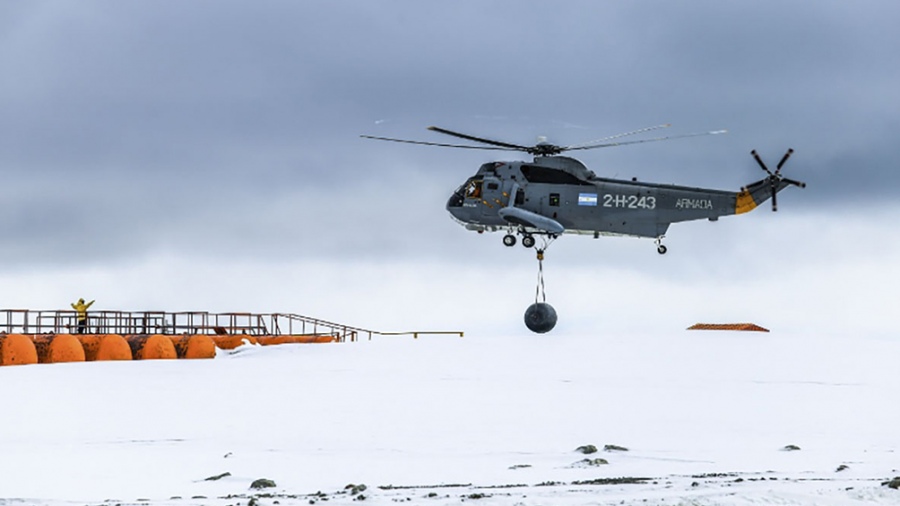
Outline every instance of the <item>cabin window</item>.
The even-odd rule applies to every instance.
[[[535,183],[560,184],[583,185],[592,186],[592,184],[581,180],[569,173],[558,169],[534,165],[522,165],[520,169],[525,178],[528,182]]]
[[[499,184],[497,183],[492,182],[487,185],[488,190],[498,190],[499,188]]]
[[[515,198],[515,205],[523,205],[525,201],[525,194],[524,189],[520,188],[519,188],[516,193]]]
[[[549,196],[549,205],[551,206],[558,207],[560,204],[560,194],[558,193],[551,193]]]

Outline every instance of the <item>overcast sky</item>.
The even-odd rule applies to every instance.
[[[524,1],[80,2],[7,1],[0,4],[0,307],[63,307],[82,295],[109,309],[290,311],[347,320],[351,324],[405,327],[410,312],[416,324],[519,330],[537,269],[530,252],[502,247],[498,233],[478,236],[453,223],[443,208],[450,193],[486,160],[521,159],[520,155],[386,143],[358,138],[366,134],[440,142],[452,140],[426,130],[429,124],[526,145],[545,135],[556,144],[573,144],[661,123],[672,123],[669,135],[728,128],[729,134],[582,152],[578,157],[599,175],[735,190],[763,176],[748,152],[756,148],[773,166],[789,146],[797,150],[784,172],[810,186],[783,192],[775,215],[764,207],[749,215],[708,223],[673,225],[669,230],[670,254],[658,259],[651,241],[563,237],[548,254],[549,281],[548,292],[566,301],[576,329],[596,331],[617,303],[645,316],[636,306],[666,304],[639,296],[666,283],[708,283],[702,296],[721,302],[719,289],[743,274],[762,283],[749,299],[791,289],[795,305],[809,293],[802,279],[785,288],[787,273],[810,262],[822,268],[807,275],[827,287],[830,273],[876,262],[883,279],[896,280],[896,242],[900,111],[900,5],[896,2],[789,1],[709,2],[616,1],[528,2]],[[753,316],[757,313],[719,304],[712,315]],[[855,292],[843,296],[860,299],[877,280],[857,278]],[[606,301],[607,290],[634,295]],[[621,286],[609,287],[610,275],[624,276]]]

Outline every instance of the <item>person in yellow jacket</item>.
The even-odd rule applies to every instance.
[[[84,334],[87,328],[87,309],[96,301],[92,300],[86,304],[84,298],[80,298],[77,302],[70,304],[77,314],[77,332],[80,334]]]

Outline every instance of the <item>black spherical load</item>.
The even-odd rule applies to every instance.
[[[554,328],[557,322],[557,314],[555,310],[550,304],[544,303],[535,303],[527,308],[524,317],[526,326],[532,331],[536,333],[544,333],[548,332]]]

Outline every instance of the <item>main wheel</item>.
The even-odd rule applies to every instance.
[[[508,247],[513,247],[516,243],[516,238],[513,234],[508,234],[503,237],[503,244]]]
[[[657,249],[659,254],[662,255],[666,253],[667,251],[667,247],[664,245],[662,245],[660,244]]]
[[[522,245],[527,248],[532,248],[535,244],[535,238],[531,235],[525,235],[522,239]]]

